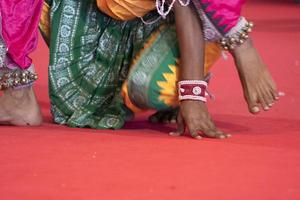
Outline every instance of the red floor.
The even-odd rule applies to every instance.
[[[248,115],[236,73],[231,58],[227,61],[220,61],[214,69],[214,78],[210,89],[217,97],[216,101],[208,103],[218,127],[234,135],[231,139],[223,140],[206,139],[198,141],[186,137],[174,138],[167,136],[167,132],[174,128],[160,125],[150,125],[143,116],[128,124],[125,129],[117,131],[105,131],[85,129],[73,129],[52,124],[49,112],[49,101],[47,95],[47,50],[44,44],[40,42],[38,51],[34,53],[33,57],[41,77],[36,88],[46,121],[41,127],[33,128],[0,127],[0,200],[33,200],[48,199],[97,200],[101,199],[144,200],[165,200],[169,199],[198,200],[238,200],[242,199],[269,200],[300,200],[300,87],[300,6],[290,3],[252,3],[246,6],[244,14],[253,20],[257,26],[253,35],[255,42],[276,80],[280,89],[287,94],[271,111],[255,116]]]

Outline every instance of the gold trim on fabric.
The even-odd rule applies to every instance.
[[[45,1],[42,8],[41,18],[39,23],[39,27],[43,35],[46,39],[48,42],[50,39],[50,7]]]

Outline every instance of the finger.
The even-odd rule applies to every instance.
[[[171,123],[170,122],[170,119],[169,118],[172,113],[171,111],[165,111],[164,114],[161,119],[162,123],[167,124]]]
[[[149,121],[152,123],[160,123],[161,121],[162,115],[163,117],[163,112],[162,111],[158,111],[149,117]]]
[[[207,123],[202,125],[202,127],[207,131],[203,131],[203,133],[208,132],[208,134],[214,135],[213,136],[213,138],[219,138],[221,139],[231,137],[231,135],[227,134],[224,133],[224,132],[217,129],[215,124],[214,124],[212,120],[209,120]],[[207,127],[209,128],[204,128]]]
[[[170,123],[175,124],[177,121],[178,112],[176,111],[172,111],[172,113],[170,113],[169,119]]]
[[[198,130],[194,129],[189,129],[189,132],[191,136],[195,139],[201,140],[203,138],[198,134]]]
[[[229,138],[233,136],[230,134],[224,133],[223,131],[217,130],[215,131],[219,134],[225,135],[224,136],[227,138]]]
[[[212,138],[224,139],[228,137],[223,133],[216,131],[218,130],[213,130],[209,129],[208,130],[204,130],[203,132],[205,135],[206,136]]]
[[[179,113],[177,120],[177,130],[174,132],[170,132],[169,135],[172,136],[180,136],[184,134],[185,130],[185,124],[180,114]]]
[[[209,118],[209,119],[205,124],[207,125],[204,126],[202,125],[205,130],[210,130],[208,129],[213,130],[217,130],[217,129],[211,118]]]
[[[190,135],[194,138],[197,139],[202,139],[202,137],[198,134],[200,129],[198,127],[200,126],[197,126],[197,121],[192,120],[192,122],[191,120],[188,124],[187,122],[187,127]]]
[[[169,124],[170,122],[168,114],[166,114],[162,117],[161,122],[164,124]]]
[[[189,131],[189,133],[193,138],[198,139],[202,139],[202,137],[198,134],[199,132],[199,130],[201,130],[199,127],[205,127],[203,126],[207,124],[200,124],[200,126],[197,125],[197,122],[199,121],[192,120],[191,121],[190,120],[188,124],[187,122],[187,127]],[[205,128],[208,128],[206,125]]]
[[[212,120],[211,119],[208,123],[208,127],[210,128],[204,130],[210,130],[214,131],[217,135],[215,136],[218,138],[228,138],[232,136],[229,134],[227,134],[222,131],[218,130]]]

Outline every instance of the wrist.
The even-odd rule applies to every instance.
[[[206,97],[207,91],[207,83],[206,81],[198,80],[183,80],[178,82],[178,87],[179,101],[189,100],[205,102],[207,101]]]

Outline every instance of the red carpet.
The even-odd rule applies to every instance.
[[[7,200],[58,200],[104,200],[108,199],[137,200],[166,200],[170,199],[193,200],[251,200],[300,200],[300,87],[300,6],[292,3],[267,2],[271,3],[250,3],[245,7],[244,14],[253,20],[257,26],[253,35],[256,45],[270,69],[280,89],[287,95],[279,101],[271,111],[255,116],[248,114],[243,98],[238,78],[231,59],[227,61],[220,61],[214,69],[214,76],[210,90],[217,96],[217,100],[208,104],[218,126],[233,135],[232,139],[222,140],[206,139],[198,141],[186,137],[172,138],[166,135],[173,127],[147,124],[145,116],[139,116],[137,120],[126,125],[126,129],[115,131],[107,131],[84,129],[73,129],[52,124],[49,112],[49,102],[47,92],[47,49],[41,40],[39,48],[33,55],[40,77],[36,89],[46,122],[41,127],[33,128],[0,127],[0,200]]]

